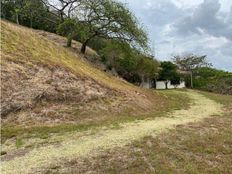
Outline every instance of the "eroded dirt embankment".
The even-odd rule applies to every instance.
[[[44,99],[48,101],[66,101],[85,102],[96,99],[105,97],[108,95],[113,95],[113,91],[99,84],[94,80],[82,77],[79,77],[72,73],[64,69],[55,67],[53,68],[40,65],[31,64],[30,66],[28,65],[6,61],[2,67],[2,75],[1,77],[3,82],[2,87],[2,116],[6,115],[12,111],[19,109],[24,109],[28,107],[32,107],[38,101]]]
[[[1,104],[0,108],[1,112],[1,120],[4,125],[30,126],[39,125],[49,125],[69,123],[87,123],[93,120],[100,120],[108,119],[112,113],[118,114],[131,107],[131,110],[140,108],[143,110],[148,109],[153,109],[152,103],[145,95],[131,91],[128,92],[111,88],[89,77],[79,75],[61,67],[52,66],[31,62],[23,63],[5,60],[1,62]]]
[[[40,31],[36,32],[30,29],[1,20],[1,33],[2,37],[1,58],[1,118],[4,125],[28,127],[44,125],[49,126],[56,124],[64,124],[68,123],[83,124],[96,123],[96,121],[103,122],[111,119],[112,112],[116,116],[129,108],[133,113],[134,109],[141,110],[141,112],[154,110],[157,105],[153,105],[153,101],[161,101],[162,97],[147,95],[145,90],[138,88],[119,78],[115,77],[96,68],[85,59],[83,55],[64,47],[59,42],[60,37],[52,33],[52,39],[47,39],[51,34]],[[89,47],[85,56],[91,55],[88,52],[95,54]],[[61,42],[65,41],[64,37]],[[42,32],[42,34],[37,33]]]
[[[93,135],[84,136],[80,138],[74,138],[75,134],[70,137],[66,137],[64,141],[58,146],[49,146],[38,148],[36,148],[23,156],[7,161],[2,162],[2,168],[3,173],[43,173],[43,169],[47,167],[55,165],[61,163],[64,161],[71,160],[76,157],[84,157],[90,155],[97,154],[100,150],[104,150],[116,147],[121,147],[135,140],[139,140],[145,136],[149,136],[150,135],[155,136],[161,132],[172,128],[176,125],[202,120],[204,118],[209,117],[215,115],[220,115],[222,112],[222,106],[214,101],[207,98],[203,96],[196,92],[190,91],[184,92],[194,101],[188,110],[178,110],[168,114],[164,117],[160,117],[155,119],[149,120],[138,121],[130,123],[122,124],[119,129],[112,129],[102,130],[98,132]]]
[[[135,91],[124,91],[111,88],[89,77],[82,76],[64,68],[56,66],[51,66],[33,62],[34,61],[23,63],[5,60],[1,62],[1,107],[0,105],[2,123],[5,125],[10,124],[29,127],[35,125],[50,125],[68,123],[85,123],[94,119],[103,120],[110,116],[109,111],[112,113],[117,114],[129,108],[133,111],[135,109],[139,112],[140,107],[142,111],[147,109],[148,111],[153,109],[152,103],[146,96]]]

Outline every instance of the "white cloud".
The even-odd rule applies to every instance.
[[[180,8],[190,8],[194,6],[196,6],[203,2],[203,0],[172,0],[175,5]]]
[[[203,40],[202,45],[205,45],[206,48],[219,49],[226,45],[228,42],[229,44],[229,40],[224,37],[219,37],[209,36],[207,37]]]
[[[166,60],[171,57],[172,54],[180,54],[184,52],[190,52],[196,54],[208,55],[209,60],[218,68],[232,71],[232,0],[159,0],[119,0],[122,2],[127,2],[129,7],[146,27],[148,30],[151,43],[155,44],[156,56],[161,60]]]

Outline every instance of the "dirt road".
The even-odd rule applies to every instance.
[[[161,132],[172,128],[176,125],[202,120],[204,118],[209,117],[214,115],[218,115],[222,113],[222,105],[215,102],[216,101],[211,100],[196,92],[190,91],[184,93],[192,99],[192,103],[189,109],[185,110],[177,110],[170,113],[164,117],[161,117],[150,120],[137,121],[132,123],[128,123],[122,124],[119,129],[109,129],[105,130],[103,129],[95,134],[81,137],[76,139],[71,138],[67,137],[65,141],[58,146],[48,146],[44,147],[36,148],[23,156],[7,161],[2,162],[2,173],[12,174],[19,173],[43,173],[42,169],[59,163],[65,160],[70,160],[78,156],[83,157],[90,155],[96,154],[100,151],[116,147],[121,147],[135,140],[139,140],[145,136],[155,136]]]

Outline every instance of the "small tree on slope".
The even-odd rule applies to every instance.
[[[76,14],[76,18],[79,22],[79,26],[81,31],[80,36],[79,36],[82,43],[81,53],[85,53],[87,44],[95,37],[109,39],[114,39],[126,42],[132,46],[145,49],[147,48],[147,36],[141,27],[140,28],[136,19],[130,11],[121,3],[116,1],[110,0],[86,0],[81,2],[80,6],[75,10]]]
[[[202,56],[198,56],[191,54],[187,54],[189,55],[182,56],[176,55],[178,56],[174,56],[173,60],[174,62],[181,70],[186,71],[190,73],[191,83],[191,88],[193,88],[193,70],[198,68],[203,67],[211,66],[211,64],[206,61],[206,55]]]

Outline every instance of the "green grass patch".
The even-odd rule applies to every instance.
[[[16,140],[16,144],[15,142],[16,148],[19,148],[24,144],[22,139],[17,137]]]
[[[199,93],[213,100],[226,106],[228,106],[232,104],[232,95],[223,95],[210,92],[200,91],[198,91]]]

